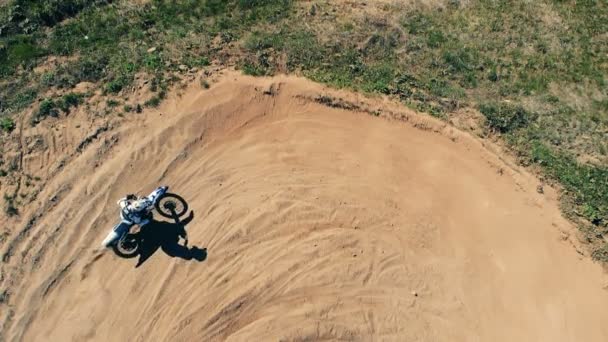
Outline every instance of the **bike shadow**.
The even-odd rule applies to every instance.
[[[196,246],[188,247],[179,243],[180,237],[186,237],[185,227],[194,219],[194,213],[191,211],[188,217],[180,222],[176,217],[174,223],[170,222],[153,220],[142,228],[139,233],[141,239],[139,249],[139,258],[135,268],[139,267],[145,262],[160,248],[167,256],[180,258],[186,260],[194,260],[200,262],[204,261],[207,256],[207,252],[206,248],[200,248]]]

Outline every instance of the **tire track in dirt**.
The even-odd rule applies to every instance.
[[[509,168],[472,138],[453,132],[444,124],[390,107],[381,113],[392,122],[367,115],[386,102],[354,103],[358,97],[344,92],[332,92],[299,78],[257,79],[230,75],[205,92],[195,87],[157,109],[105,131],[76,158],[69,160],[48,185],[50,190],[69,183],[61,200],[31,227],[30,236],[12,244],[15,251],[26,253],[2,265],[2,281],[19,300],[12,303],[0,335],[2,340],[130,340],[202,340],[206,341],[297,340],[409,341],[430,340],[470,341],[553,340],[605,341],[608,333],[600,319],[608,312],[608,296],[601,288],[603,276],[598,266],[577,258],[576,251],[550,234],[553,222],[567,228],[552,197],[537,197],[533,179],[523,171],[496,175],[496,165]],[[207,259],[200,263],[169,257],[160,250],[136,270],[133,260],[123,260],[95,250],[116,219],[115,200],[129,192],[149,192],[161,181],[188,200],[196,218],[187,226],[190,243],[208,249]],[[314,99],[338,97],[344,107],[329,106]],[[92,148],[105,145],[106,137],[112,146],[99,157]],[[120,144],[110,142],[118,133]],[[39,198],[51,198],[48,190]]]

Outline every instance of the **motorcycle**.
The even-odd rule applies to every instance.
[[[188,210],[187,202],[183,198],[176,194],[167,192],[169,187],[158,187],[147,197],[150,201],[150,205],[144,209],[142,216],[142,222],[145,222],[141,227],[153,220],[153,212],[155,211],[159,214],[164,217],[173,219],[177,222]],[[121,222],[114,226],[102,243],[103,247],[111,247],[118,256],[125,258],[131,258],[139,255],[139,248],[141,243],[138,232],[133,232],[133,227],[138,225],[128,220],[121,210]]]

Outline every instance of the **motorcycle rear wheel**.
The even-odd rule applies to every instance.
[[[113,251],[120,257],[125,258],[131,258],[136,257],[139,253],[140,241],[137,234],[130,234],[129,234],[112,246]]]

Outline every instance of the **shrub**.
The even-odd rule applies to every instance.
[[[57,104],[51,99],[46,99],[41,102],[38,110],[32,118],[32,124],[37,124],[47,116],[56,117],[58,116]]]
[[[82,103],[83,94],[75,93],[71,93],[65,94],[57,103],[58,108],[62,110],[63,112],[68,113],[70,112],[70,108],[72,107],[76,107],[80,104]]]
[[[155,96],[145,102],[144,105],[144,106],[149,107],[154,107],[154,108],[159,106],[162,100],[160,96]]]
[[[106,105],[110,108],[113,108],[119,105],[119,102],[115,100],[111,99],[110,99],[106,101]]]
[[[486,117],[488,126],[493,130],[504,134],[514,131],[527,125],[531,119],[531,114],[526,111],[523,107],[511,105],[506,103],[487,103],[480,106],[479,107],[480,112]]]
[[[5,194],[4,197],[6,203],[5,204],[5,213],[10,217],[15,216],[19,214],[18,210],[15,206],[14,202],[14,198]]]
[[[3,117],[5,118],[0,119],[0,126],[2,130],[6,132],[10,132],[14,130],[16,126],[15,121],[14,123],[13,119],[7,117]]]
[[[109,82],[106,86],[106,91],[110,93],[115,94],[119,92],[126,86],[130,83],[129,82],[127,78],[123,76],[121,76]]]

